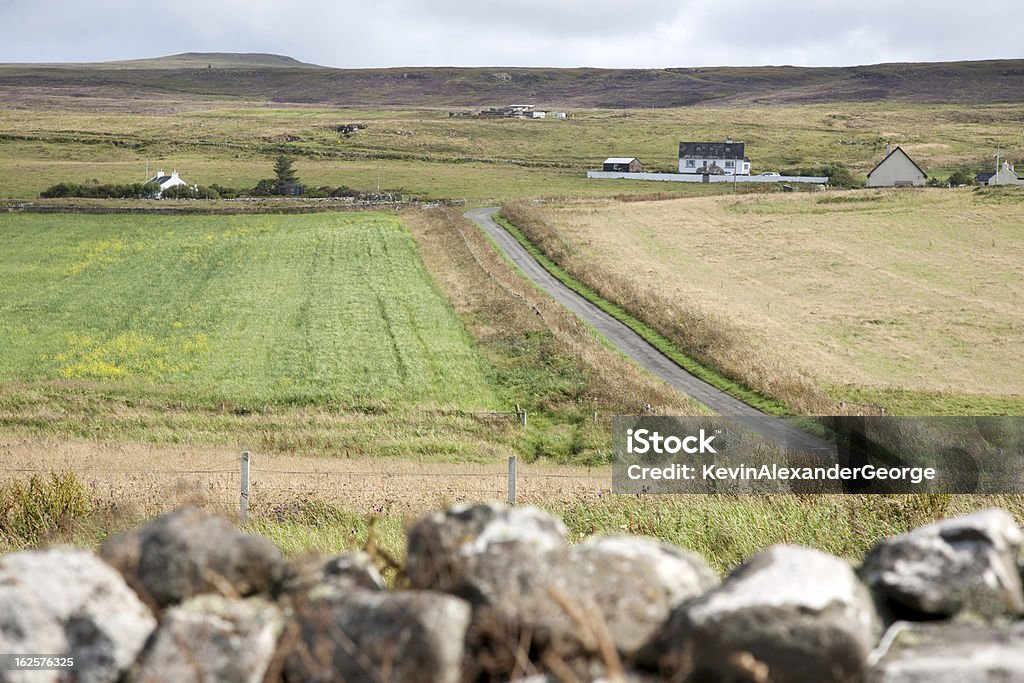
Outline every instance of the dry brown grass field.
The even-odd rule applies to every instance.
[[[799,543],[852,559],[860,557],[879,539],[940,518],[994,506],[1007,508],[1020,522],[1024,517],[1020,496],[953,496],[947,495],[847,496],[637,496],[609,495],[610,475],[606,468],[520,463],[517,502],[538,506],[564,519],[573,543],[595,534],[635,533],[651,536],[703,554],[718,571],[729,571],[753,553],[777,543]],[[61,439],[0,438],[0,504],[4,525],[30,533],[22,536],[0,525],[0,552],[62,542],[94,547],[109,535],[181,505],[192,505],[237,520],[239,501],[239,452],[225,447],[157,445]],[[371,548],[389,577],[403,562],[406,530],[415,519],[456,502],[505,500],[506,463],[481,464],[453,463],[424,464],[385,458],[320,458],[256,453],[252,464],[251,503],[248,531],[265,535],[291,556],[309,552],[334,553],[353,548]],[[29,475],[16,470],[39,472],[46,503],[20,501],[10,487],[24,487]],[[66,514],[67,498],[82,500],[76,514]],[[71,474],[48,484],[50,471]]]
[[[0,439],[3,466],[0,470],[0,484],[27,478],[27,472],[73,471],[89,488],[92,496],[102,504],[119,506],[130,514],[149,518],[182,505],[193,504],[237,518],[240,500],[240,453],[230,448],[87,441],[83,440]],[[453,503],[507,499],[507,464],[504,460],[485,463],[418,462],[389,458],[331,458],[255,453],[251,459],[250,504],[253,515],[270,516],[304,501],[315,500],[337,505],[357,515],[389,515],[401,518],[414,518]],[[594,499],[611,489],[611,468],[519,462],[518,469],[517,500],[528,505]]]
[[[749,385],[805,411],[832,410],[839,401],[864,401],[898,413],[1019,413],[1024,407],[1024,365],[1020,357],[1024,334],[1024,194],[952,190],[882,191],[693,198],[651,202],[585,201],[514,209],[521,223],[576,276],[682,343],[684,348]],[[687,328],[700,327],[695,339],[687,337]]]

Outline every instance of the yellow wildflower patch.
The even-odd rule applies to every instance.
[[[202,333],[190,336],[176,335],[164,338],[128,331],[101,341],[69,334],[67,341],[69,348],[54,358],[60,364],[59,373],[67,379],[94,379],[99,380],[133,378],[156,380],[164,379],[171,375],[194,369],[197,357],[207,351],[209,346],[207,336]]]
[[[90,267],[96,266],[111,265],[120,261],[123,252],[128,249],[128,245],[118,238],[113,238],[92,243],[87,247],[83,256],[80,260],[69,266],[68,271],[69,275],[78,275]],[[135,249],[136,253],[141,250],[141,245]]]

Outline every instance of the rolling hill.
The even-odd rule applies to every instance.
[[[888,64],[848,67],[801,67],[785,66],[642,69],[555,68],[430,68],[338,69],[302,63],[289,57],[261,54],[188,53],[162,58],[91,64],[0,64],[0,92],[112,97],[221,98],[338,106],[397,107],[477,107],[523,100],[547,107],[671,107],[714,104],[735,105],[805,104],[823,102],[986,103],[1018,101],[1024,86],[1024,60]]]
[[[203,53],[191,52],[171,56],[101,63],[89,65],[104,68],[114,67],[129,68],[172,69],[221,68],[255,68],[259,67],[278,68],[294,68],[299,67],[320,68],[316,65],[303,62],[287,56],[262,53]]]

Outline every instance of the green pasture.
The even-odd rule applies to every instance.
[[[422,404],[468,408],[494,405],[496,398],[485,368],[457,317],[424,270],[411,237],[397,218],[385,214],[331,214],[310,216],[140,217],[136,216],[0,215],[0,335],[6,342],[0,358],[0,383],[88,385],[102,391],[121,386],[135,395],[248,405],[290,405],[352,407]]]
[[[756,172],[840,162],[862,177],[883,157],[886,142],[900,145],[931,175],[941,179],[962,166],[985,168],[997,145],[1010,160],[1024,158],[1024,104],[934,105],[836,103],[795,106],[738,106],[574,111],[571,119],[520,120],[449,117],[446,110],[371,110],[317,107],[275,108],[244,103],[169,101],[154,108],[130,112],[130,105],[95,111],[75,109],[75,102],[42,110],[27,108],[0,108],[0,197],[29,198],[59,181],[136,182],[159,169],[177,169],[191,183],[247,188],[271,174],[272,159],[279,153],[294,155],[300,179],[309,186],[342,185],[369,192],[381,190],[423,197],[463,198],[477,203],[536,196],[587,196],[642,192],[706,193],[706,187],[646,181],[588,181],[584,174],[609,156],[636,156],[652,171],[674,171],[679,140],[744,140]],[[367,127],[345,136],[337,127],[355,122]]]

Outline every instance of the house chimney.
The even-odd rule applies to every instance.
[[[892,144],[887,142],[885,148],[886,156],[889,156],[892,152]]]
[[[156,177],[163,177],[164,175],[164,173],[162,169],[160,170],[158,170],[157,173]]]
[[[178,178],[178,172],[176,169],[172,171],[172,173],[171,177],[174,179]]]

